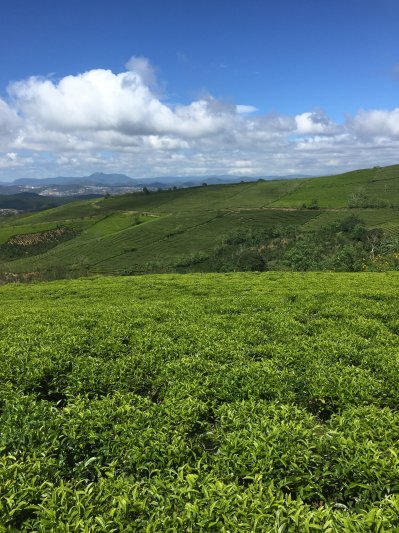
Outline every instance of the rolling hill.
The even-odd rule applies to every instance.
[[[367,228],[379,228],[391,236],[399,235],[399,165],[366,169],[329,177],[250,182],[227,185],[212,185],[147,193],[138,193],[108,198],[81,200],[36,213],[16,216],[3,221],[0,225],[0,249],[12,236],[48,232],[61,226],[70,230],[71,238],[62,242],[54,241],[54,246],[41,254],[31,250],[14,260],[0,259],[0,271],[20,275],[25,273],[50,272],[59,277],[77,274],[116,274],[171,270],[180,271],[210,269],[207,261],[226,236],[238,231],[256,232],[276,227],[300,227],[303,232],[312,232],[353,215],[360,218]]]

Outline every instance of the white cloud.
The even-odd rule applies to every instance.
[[[232,174],[259,175],[299,173],[316,174],[328,171],[393,163],[398,161],[399,145],[399,108],[391,110],[362,110],[342,124],[335,123],[321,110],[306,110],[295,115],[268,114],[263,116],[255,106],[247,104],[234,105],[216,100],[209,94],[187,104],[171,103],[157,93],[157,82],[154,69],[146,58],[133,56],[127,64],[127,70],[120,73],[99,69],[65,77],[57,81],[36,76],[9,85],[9,101],[0,100],[0,177],[37,176],[74,173],[85,173],[98,170],[124,172],[137,177],[161,174]]]
[[[255,112],[259,110],[254,106],[250,105],[237,105],[236,107],[237,113],[242,114],[247,114]]]
[[[10,142],[15,136],[20,122],[19,118],[15,110],[10,107],[5,101],[0,98],[0,149],[6,149]]]
[[[154,67],[152,66],[147,58],[139,56],[132,56],[128,62],[127,61],[126,67],[128,70],[133,72],[139,76],[145,85],[156,85],[156,76]]]
[[[15,152],[10,152],[6,154],[6,156],[11,162],[15,162],[16,161],[18,156],[17,155]]]
[[[0,154],[0,169],[6,169],[6,170],[18,168],[24,168],[28,164],[32,163],[33,160],[32,157],[26,156],[21,156],[14,152],[9,152],[4,154]]]
[[[380,110],[376,109],[372,110],[361,110],[354,118],[349,120],[349,124],[352,130],[360,136],[375,137],[399,138],[399,108],[391,110]]]
[[[316,111],[312,112],[306,112],[295,116],[295,119],[297,127],[297,132],[301,134],[316,134],[331,133],[337,129],[336,125],[321,111]]]
[[[40,127],[49,131],[82,133],[104,131],[119,132],[128,136],[153,135],[183,135],[189,137],[196,137],[213,134],[229,126],[231,111],[224,108],[215,112],[213,100],[200,100],[185,106],[180,105],[174,108],[160,101],[143,81],[142,74],[132,70],[117,75],[108,70],[95,69],[76,76],[68,76],[55,83],[50,80],[34,77],[10,85],[9,91],[16,104],[18,111],[25,117],[27,124],[34,124],[36,129]]]

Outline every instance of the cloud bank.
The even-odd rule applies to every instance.
[[[361,110],[354,116],[348,116],[344,124],[335,123],[321,109],[304,110],[296,115],[262,114],[251,103],[234,105],[207,96],[185,105],[169,101],[166,96],[160,96],[154,68],[145,57],[131,57],[124,72],[118,73],[103,69],[95,69],[76,75],[69,75],[57,81],[47,78],[33,77],[9,84],[7,100],[0,99],[0,178],[7,179],[24,176],[38,177],[59,174],[82,174],[98,170],[124,172],[134,177],[165,175],[215,174],[264,175],[297,173],[320,174],[379,164],[392,164],[399,161],[399,108]]]

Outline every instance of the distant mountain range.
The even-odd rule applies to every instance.
[[[16,187],[20,188],[25,187],[47,187],[52,186],[63,187],[68,186],[99,187],[141,187],[146,186],[163,188],[173,186],[186,187],[193,186],[204,183],[213,184],[236,183],[242,181],[256,181],[260,179],[270,180],[275,179],[287,179],[309,177],[304,175],[266,176],[258,176],[254,177],[246,176],[217,175],[205,176],[173,176],[135,179],[123,174],[109,174],[98,172],[88,176],[78,177],[64,177],[62,176],[50,178],[21,178],[14,181],[6,183],[0,183],[0,187]]]
[[[123,174],[94,173],[89,176],[79,177],[62,177],[62,176],[51,178],[21,178],[16,180],[11,184],[22,186],[48,186],[55,185],[59,186],[68,185],[99,186],[134,186],[137,181]]]

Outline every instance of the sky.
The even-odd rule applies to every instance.
[[[1,0],[0,21],[0,180],[7,181],[23,177],[81,176],[96,172],[124,173],[132,177],[230,175],[234,176],[321,175],[374,166],[399,163],[399,0],[115,0]]]

